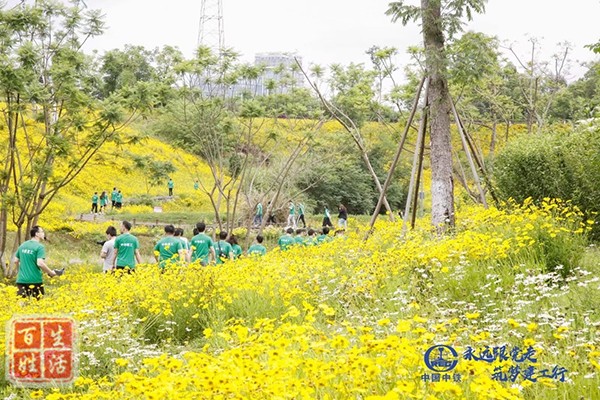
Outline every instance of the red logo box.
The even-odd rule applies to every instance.
[[[69,385],[75,380],[77,371],[78,361],[76,350],[76,324],[72,318],[60,316],[17,316],[8,321],[6,329],[7,344],[6,349],[6,377],[11,383],[31,387],[54,386],[58,384]]]

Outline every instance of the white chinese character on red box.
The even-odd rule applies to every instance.
[[[10,382],[24,386],[40,386],[72,383],[76,377],[77,367],[75,322],[72,318],[60,316],[19,316],[13,318],[7,323],[6,370],[6,377]]]

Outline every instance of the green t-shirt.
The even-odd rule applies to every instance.
[[[312,246],[316,244],[316,238],[313,236],[306,236],[304,240],[304,245],[307,246]]]
[[[234,252],[233,251],[232,246],[227,242],[223,240],[220,240],[214,244],[215,253],[216,257],[216,264],[222,264],[224,261],[229,259],[229,254]]]
[[[294,238],[295,244],[300,245],[304,245],[305,239],[305,237],[301,236],[297,236]]]
[[[330,218],[330,213],[328,209],[326,208],[325,207],[324,216],[326,218]]]
[[[19,269],[16,283],[21,284],[39,284],[43,283],[42,274],[42,270],[37,265],[37,259],[45,259],[45,250],[43,245],[39,241],[31,239],[20,245],[16,254],[16,258],[19,259]]]
[[[203,263],[208,263],[210,251],[210,248],[214,246],[211,238],[204,233],[200,233],[192,238],[190,244],[192,252],[191,257],[191,261],[193,262],[199,259]]]
[[[290,204],[289,207],[289,215],[294,215],[295,213],[295,208],[294,204]]]
[[[168,188],[170,188],[170,189],[174,188],[174,182],[171,180],[169,180],[168,184]]]
[[[118,251],[116,262],[116,266],[121,267],[128,267],[134,269],[136,264],[135,256],[135,252],[139,247],[139,243],[136,237],[129,233],[125,233],[118,236],[115,240],[114,248]]]
[[[111,201],[116,201],[116,200],[118,196],[118,191],[112,191],[111,196]]]
[[[304,215],[305,213],[305,206],[303,204],[299,204],[299,215]]]
[[[233,246],[232,244],[233,256],[234,254],[234,259],[237,259],[241,254],[242,256],[243,251],[240,245],[236,244],[234,244]]]
[[[278,241],[278,245],[279,245],[281,250],[287,250],[288,248],[296,243],[294,238],[288,235],[285,235],[280,237]]]
[[[256,215],[261,216],[263,215],[263,207],[261,203],[259,203],[257,204]]]
[[[194,186],[194,190],[198,190],[199,188],[199,182],[195,182],[193,188]]]
[[[95,193],[92,197],[92,202],[93,204],[97,204],[98,202],[99,196],[96,194]]]
[[[332,238],[327,235],[323,234],[319,236],[318,236],[316,240],[316,244],[320,244],[324,242],[329,242],[331,239]]]
[[[248,255],[261,255],[261,256],[266,254],[266,249],[263,245],[259,244],[252,244],[248,250]]]
[[[108,200],[108,196],[105,194],[106,195],[101,195],[100,198],[100,204],[101,206],[105,206],[107,204]]]
[[[183,244],[181,240],[173,236],[166,236],[158,241],[154,248],[155,252],[158,252],[159,264],[160,267],[163,268],[169,263],[173,263],[179,261],[179,251],[183,249]]]

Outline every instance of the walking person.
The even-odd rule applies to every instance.
[[[316,240],[316,244],[319,244],[330,241],[331,239],[331,237],[329,235],[330,230],[329,227],[325,226],[322,229],[322,234],[317,237]]]
[[[49,268],[45,262],[45,249],[41,241],[45,239],[45,234],[43,230],[40,226],[34,226],[30,231],[30,235],[31,239],[20,245],[15,256],[15,267],[17,271],[17,278],[16,282],[18,290],[17,294],[24,298],[32,297],[39,298],[45,294],[43,282],[43,272],[47,273],[50,277],[61,276],[65,269],[59,270],[53,270]]]
[[[108,202],[108,196],[106,191],[103,191],[100,196],[100,212],[104,213]]]
[[[196,224],[196,228],[198,232],[191,240],[190,245],[191,249],[191,253],[188,257],[189,261],[193,263],[197,260],[200,260],[201,265],[205,266],[209,263],[211,256],[214,260],[215,256],[215,251],[212,239],[207,235],[205,233],[206,226],[204,222],[200,222]]]
[[[232,234],[227,241],[232,247],[233,254],[233,258],[236,259],[240,257],[243,253],[242,247],[238,244],[236,236]]]
[[[264,245],[262,245],[264,239],[262,235],[257,235],[255,244],[251,245],[248,250],[247,253],[249,256],[254,255],[262,256],[266,254],[266,249]]]
[[[175,236],[176,228],[172,225],[166,225],[164,228],[165,236],[157,242],[154,248],[154,253],[156,261],[157,261],[162,272],[164,272],[165,267],[171,264],[176,263],[180,260],[183,260],[186,255],[183,242]]]
[[[222,264],[228,259],[233,261],[233,250],[231,245],[225,240],[227,237],[227,232],[221,231],[219,234],[219,239],[214,245],[215,253],[216,265]]]
[[[306,234],[307,233],[306,229],[302,228],[299,228],[295,230],[296,235],[294,239],[296,244],[297,245],[305,245],[306,237],[307,237]]]
[[[256,207],[256,210],[253,223],[254,226],[257,227],[261,226],[262,222],[263,214],[263,207],[261,202],[259,202]]]
[[[176,228],[174,234],[175,237],[179,239],[182,243],[185,254],[185,259],[187,259],[187,253],[189,252],[190,248],[189,240],[184,235],[184,229],[182,228]]]
[[[118,196],[118,192],[116,187],[114,187],[112,192],[111,193],[111,209],[115,208],[116,202]]]
[[[118,209],[121,209],[122,205],[123,197],[123,195],[120,190],[116,193],[115,203],[115,207]]]
[[[347,225],[348,213],[346,207],[342,204],[341,203],[338,207],[338,226],[342,229],[347,229]]]
[[[267,224],[270,224],[274,225],[277,223],[276,220],[274,211],[272,207],[271,206],[271,201],[269,201],[268,204],[269,217],[268,218]]]
[[[288,206],[289,210],[289,213],[287,222],[287,226],[291,227],[295,229],[296,227],[295,211],[295,207],[293,201],[290,201]]]
[[[109,226],[106,230],[107,239],[102,246],[100,257],[104,260],[103,265],[103,272],[106,273],[112,270],[114,262],[114,256],[115,252],[114,249],[115,239],[117,235],[117,231],[115,227]]]
[[[170,178],[169,177],[168,185],[169,197],[172,197],[173,195],[174,183],[172,179]]]
[[[325,206],[324,215],[322,226],[334,227],[331,221],[331,218],[330,213],[327,206]]]
[[[278,244],[281,250],[285,251],[296,243],[294,238],[292,236],[293,232],[294,234],[294,229],[290,227],[288,227],[285,232],[285,234],[278,239]]]
[[[114,247],[115,251],[115,258],[113,264],[113,270],[125,270],[129,273],[135,271],[136,263],[141,263],[141,256],[139,250],[139,242],[137,238],[129,232],[131,231],[132,225],[129,221],[123,221],[120,226],[121,234],[116,238]]]
[[[298,206],[298,217],[297,222],[298,226],[301,220],[303,224],[303,228],[306,228],[305,213],[305,207],[303,203],[299,203]]]
[[[94,192],[94,196],[93,194],[91,201],[92,199],[91,213],[97,213],[98,211],[98,205],[99,197],[97,192]]]

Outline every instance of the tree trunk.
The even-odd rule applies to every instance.
[[[444,38],[442,30],[441,4],[440,0],[421,0],[423,28],[423,33],[426,55],[427,70],[430,77],[429,97],[431,128],[431,159],[432,181],[431,185],[432,197],[432,223],[441,233],[448,227],[453,227],[455,222],[454,209],[452,165],[452,155],[450,131],[449,106],[449,93],[446,75],[446,56],[444,48]]]
[[[492,128],[491,132],[490,149],[489,151],[491,156],[493,157],[495,151],[497,138],[497,122],[495,116],[493,116]]]

